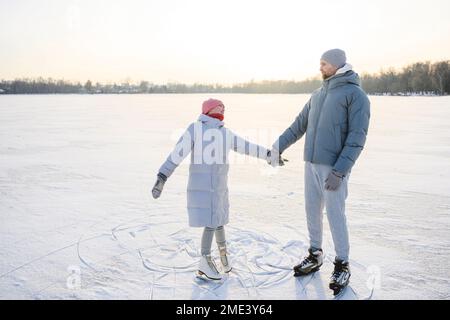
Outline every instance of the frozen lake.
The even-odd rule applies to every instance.
[[[266,146],[291,123],[310,95],[200,95],[76,95],[0,96],[0,299],[329,299],[333,297],[327,285],[333,266],[334,251],[328,224],[324,218],[324,250],[327,259],[321,271],[305,278],[293,278],[291,269],[305,253],[308,246],[303,193],[303,139],[283,154],[290,160],[284,168],[273,169],[263,162],[237,156],[230,169],[230,223],[225,227],[234,271],[224,281],[208,283],[194,278],[198,260],[201,229],[188,228],[186,208],[187,159],[168,181],[160,200],[152,200],[150,193],[158,168],[171,150],[182,129],[198,118],[202,101],[212,96],[223,100],[226,106],[225,124],[230,129]],[[347,217],[350,234],[352,278],[350,288],[343,294],[342,299],[450,299],[450,97],[371,97],[372,114],[367,145],[351,174],[347,204]]]

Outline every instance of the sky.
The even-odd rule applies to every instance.
[[[397,68],[419,61],[436,61],[450,59],[450,1],[446,0],[358,0],[272,0],[221,0],[160,0],[0,0],[0,79],[47,77],[72,81],[116,82],[145,80],[155,83],[177,82],[188,83],[237,83],[252,80],[300,80],[319,75],[319,60],[322,53],[331,48],[341,48],[346,51],[348,59],[358,73],[375,72],[392,67]]]

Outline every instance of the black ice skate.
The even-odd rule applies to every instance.
[[[323,253],[321,249],[314,249],[314,250],[310,248],[309,250],[308,248],[309,255],[306,257],[304,259],[301,263],[297,265],[293,268],[295,277],[302,276],[310,274],[319,270],[323,263]]]
[[[335,267],[333,272],[331,278],[329,286],[330,289],[333,290],[335,296],[339,294],[349,283],[350,276],[351,276],[349,264],[348,262],[344,262],[336,259],[334,263]]]

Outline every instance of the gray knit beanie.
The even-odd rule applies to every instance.
[[[340,49],[332,49],[327,51],[322,55],[321,60],[324,60],[333,65],[339,68],[343,67],[346,63],[346,55],[344,51]]]

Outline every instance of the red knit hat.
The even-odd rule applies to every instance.
[[[209,99],[205,101],[204,101],[202,105],[202,112],[203,114],[207,114],[213,109],[216,107],[221,105],[224,106],[224,105],[222,102],[222,101],[215,99]]]

